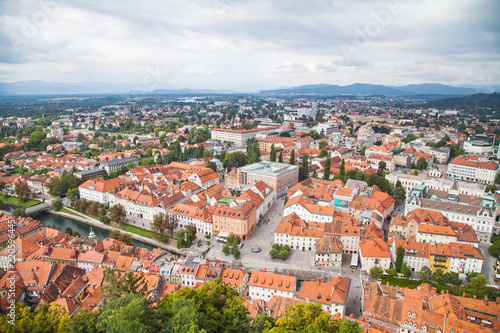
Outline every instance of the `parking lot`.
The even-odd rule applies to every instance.
[[[233,265],[240,265],[245,269],[262,269],[273,270],[276,268],[280,269],[301,270],[308,270],[321,272],[318,268],[314,267],[313,258],[315,253],[292,250],[289,257],[284,261],[280,259],[271,259],[269,254],[274,238],[274,231],[282,217],[283,213],[284,203],[284,199],[277,199],[270,208],[268,212],[262,217],[258,225],[254,230],[248,240],[244,241],[244,245],[240,250],[241,255],[239,260],[235,260],[232,255],[226,256],[222,253],[223,244],[216,241],[216,237],[211,237],[211,249],[206,255],[206,259],[219,259],[228,261]],[[251,250],[255,245],[262,250],[258,253],[253,253]],[[202,249],[206,248],[205,244]]]

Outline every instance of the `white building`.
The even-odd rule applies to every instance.
[[[117,178],[105,180],[101,177],[98,178],[90,179],[85,182],[79,186],[79,193],[80,199],[86,199],[87,201],[91,201],[101,203],[107,205],[109,202],[109,197],[108,193],[118,187],[125,185],[126,182],[123,179]]]
[[[405,216],[411,211],[418,208],[437,211],[441,212],[449,221],[454,221],[468,224],[474,229],[479,241],[489,243],[492,232],[498,233],[499,229],[499,224],[495,221],[497,205],[493,196],[485,193],[482,198],[463,194],[457,189],[458,183],[451,190],[447,191],[431,190],[425,185],[418,185],[414,187],[406,200],[405,211]]]
[[[211,215],[208,210],[185,204],[179,203],[169,210],[169,214],[173,217],[180,228],[184,228],[185,226],[190,225],[195,226],[198,234],[209,235],[213,235],[212,222]]]
[[[429,243],[425,243],[395,239],[389,240],[389,248],[393,262],[397,261],[396,260],[397,249],[401,246],[405,249],[403,262],[407,264],[409,268],[411,268],[412,272],[418,272],[425,266],[429,267],[430,257]]]
[[[277,274],[269,272],[265,270],[256,270],[252,271],[248,284],[249,290],[249,297],[252,299],[261,299],[267,302],[274,296],[279,296],[291,298],[294,298],[296,290],[296,279],[294,276]]]
[[[390,268],[391,260],[391,254],[388,249],[387,243],[382,239],[376,237],[369,239],[364,239],[360,242],[359,246],[360,250],[359,253],[361,265],[363,270],[368,271],[375,266],[379,266],[385,270]]]
[[[289,200],[286,205],[283,214],[285,217],[295,212],[304,222],[331,222],[334,211],[334,207],[327,207],[323,206],[315,205],[313,201],[307,197],[302,196],[298,197],[295,197]]]
[[[495,179],[500,170],[498,165],[495,161],[483,159],[475,156],[465,155],[461,155],[453,160],[448,167],[448,175],[459,179],[474,182],[491,185],[495,183]]]

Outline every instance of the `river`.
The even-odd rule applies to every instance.
[[[84,236],[88,236],[90,230],[90,226],[84,223],[71,219],[52,214],[46,212],[42,212],[33,217],[35,219],[45,223],[47,227],[51,226],[55,224],[63,232],[65,232],[66,228],[69,227],[74,231],[77,231],[80,235]],[[96,235],[98,240],[102,240],[109,237],[109,231],[96,227],[92,227],[92,229]],[[142,241],[133,240],[134,246],[150,249],[150,250],[154,248],[152,245],[141,242]],[[10,206],[0,203],[0,210],[11,213],[14,211],[15,207]]]

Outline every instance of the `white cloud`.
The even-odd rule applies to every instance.
[[[356,82],[395,84],[434,82],[450,84],[480,84],[485,80],[492,84],[499,83],[500,47],[499,35],[500,24],[496,16],[500,9],[498,0],[472,1],[463,0],[423,1],[284,1],[259,0],[167,1],[87,1],[63,2],[59,0],[4,0],[0,5],[0,81],[14,81],[34,79],[52,81],[82,81],[133,82],[141,85],[149,69],[159,69],[162,84],[186,87],[229,88],[260,85],[264,87],[316,83],[349,84]]]

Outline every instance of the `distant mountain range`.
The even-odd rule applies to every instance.
[[[396,96],[429,95],[449,95],[460,96],[473,94],[479,92],[475,89],[471,88],[456,87],[440,84],[432,84],[428,83],[422,84],[415,84],[397,87],[393,87],[382,85],[356,83],[351,85],[343,86],[327,84],[306,85],[295,87],[261,91],[262,94],[288,95],[293,94],[297,95],[302,94],[325,95],[373,95]]]
[[[20,81],[9,83],[0,83],[0,95],[39,95],[50,94],[54,95],[71,94],[131,94],[135,95],[142,94],[222,94],[239,93],[239,91],[233,90],[191,89],[167,85],[163,85],[152,91],[146,91],[141,85],[132,83],[78,82],[56,82],[34,81]],[[351,85],[343,86],[328,84],[303,85],[301,86],[260,91],[260,94],[271,95],[367,95],[400,96],[435,95],[448,96],[464,96],[486,91],[480,87],[456,87],[439,84],[417,84],[395,87],[370,84],[356,83]],[[500,86],[488,87],[499,91]]]

